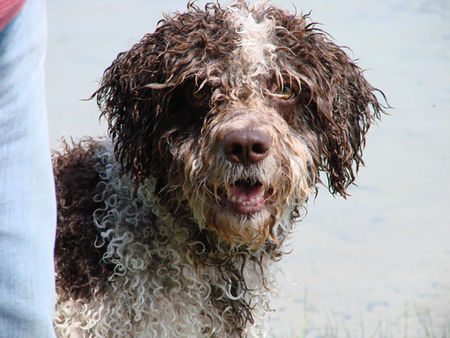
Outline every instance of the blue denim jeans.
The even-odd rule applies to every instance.
[[[46,49],[47,29],[45,0],[28,0],[20,12],[0,33],[0,337],[14,338],[19,337],[53,337],[52,321],[54,305],[54,276],[53,257],[56,217],[55,197],[49,149],[44,76],[44,64]]]

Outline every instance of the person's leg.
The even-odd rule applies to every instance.
[[[56,216],[54,187],[49,150],[45,93],[44,70],[47,30],[45,0],[28,0],[20,12],[0,33],[0,337],[53,337],[52,321],[54,304],[54,277],[53,256]]]

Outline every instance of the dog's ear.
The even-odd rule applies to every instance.
[[[364,164],[362,157],[366,135],[372,123],[379,118],[383,109],[376,96],[377,90],[364,78],[362,70],[349,58],[343,50],[320,36],[316,36],[319,47],[316,53],[316,72],[313,71],[314,77],[312,81],[313,105],[320,127],[317,135],[320,155],[320,161],[319,168],[327,173],[329,190],[334,194],[338,193],[344,197],[347,195],[346,188],[355,181],[355,176],[360,166]]]
[[[342,48],[333,43],[325,33],[315,27],[314,23],[308,23],[308,15],[298,17],[289,15],[284,12],[278,12],[278,20],[280,25],[277,34],[281,44],[287,48],[284,56],[290,66],[293,67],[301,87],[299,102],[301,106],[299,110],[303,113],[302,120],[306,122],[317,138],[317,146],[314,150],[316,166],[327,174],[329,191],[347,197],[346,189],[355,179],[359,166],[364,164],[362,154],[365,143],[365,136],[371,125],[381,114],[386,107],[378,102],[377,93],[385,100],[384,94],[370,85],[363,75],[363,71],[349,57]]]
[[[155,166],[153,163],[161,161],[161,155],[158,150],[158,126],[161,120],[161,116],[167,108],[167,93],[169,89],[163,85],[167,82],[165,68],[161,55],[164,47],[158,39],[162,39],[163,29],[157,34],[148,34],[128,51],[119,54],[112,64],[104,72],[100,87],[93,95],[96,99],[103,116],[107,119],[109,133],[113,140],[116,157],[121,164],[124,172],[131,173],[137,182],[148,176],[154,168],[159,169],[161,165]]]

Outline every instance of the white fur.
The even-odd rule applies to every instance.
[[[274,52],[276,47],[271,41],[272,36],[275,26],[273,20],[265,17],[261,22],[257,22],[252,11],[258,11],[258,8],[266,6],[267,1],[263,1],[256,3],[248,9],[241,7],[230,7],[230,19],[233,23],[237,33],[240,35],[241,39],[238,44],[239,48],[236,50],[238,63],[241,67],[240,71],[244,74],[244,83],[251,84],[258,76],[266,74],[269,67],[276,56]]]
[[[102,236],[110,241],[104,259],[115,264],[115,271],[106,290],[94,290],[95,299],[85,300],[58,300],[55,319],[55,328],[58,335],[64,337],[196,337],[206,336],[223,337],[229,335],[230,324],[226,316],[234,316],[230,309],[222,312],[210,302],[211,284],[222,290],[224,296],[238,299],[244,295],[233,296],[222,277],[218,267],[195,265],[193,254],[189,247],[195,243],[187,243],[189,228],[180,224],[162,207],[154,193],[154,180],[150,178],[137,190],[137,197],[133,197],[133,185],[128,177],[119,177],[118,166],[111,151],[111,145],[105,142],[98,154],[103,163],[108,163],[100,173],[104,181],[100,183],[105,191],[94,199],[104,201],[105,207],[96,211],[96,225],[102,232]],[[253,313],[259,322],[249,329],[246,335],[260,337],[265,335],[263,324],[268,309],[269,295],[264,287],[256,266],[248,263],[244,270],[247,283],[252,292],[245,295],[246,301],[255,306]],[[265,274],[270,283],[274,279],[270,273]],[[264,258],[263,263],[267,271],[268,258]],[[165,264],[154,264],[155,259]],[[155,231],[160,232],[155,237]]]

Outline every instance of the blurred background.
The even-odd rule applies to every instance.
[[[286,274],[280,277],[280,299],[273,304],[275,310],[269,323],[273,337],[450,337],[450,53],[450,0],[343,0],[339,1],[313,0],[273,0],[273,4],[291,11],[310,13],[312,20],[321,23],[320,27],[332,35],[337,44],[350,47],[349,55],[358,61],[372,85],[383,90],[394,109],[369,131],[365,156],[366,167],[361,168],[357,182],[350,190],[351,195],[347,200],[332,197],[325,188],[321,187],[317,198],[310,201],[306,218],[298,224],[292,243],[292,253],[281,262]],[[121,51],[127,50],[146,33],[154,30],[162,12],[170,13],[186,9],[186,1],[116,0],[48,0],[49,38],[47,65],[47,86],[51,146],[56,149],[62,137],[78,138],[84,135],[104,135],[105,121],[99,122],[99,113],[94,101],[85,101],[95,90],[104,70]],[[200,7],[206,2],[198,1]]]

